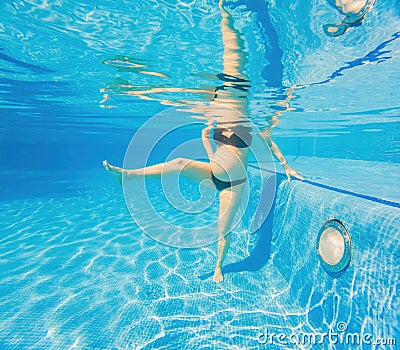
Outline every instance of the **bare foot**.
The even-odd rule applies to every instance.
[[[117,167],[113,166],[106,161],[108,160],[104,160],[103,163],[103,165],[107,171],[108,171],[113,175],[114,175],[117,180],[121,185],[122,183],[122,169]]]
[[[223,276],[220,268],[216,268],[214,273],[213,280],[215,283],[219,283],[223,281]]]

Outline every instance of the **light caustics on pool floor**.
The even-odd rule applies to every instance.
[[[139,231],[133,223],[117,186],[100,186],[92,192],[83,193],[80,197],[62,198],[35,198],[5,202],[6,209],[1,215],[7,235],[0,240],[1,289],[0,314],[0,344],[5,347],[64,348],[74,345],[91,348],[146,346],[179,347],[178,343],[194,348],[202,346],[240,346],[248,348],[258,348],[257,335],[265,325],[283,328],[289,331],[302,327],[311,328],[305,324],[307,310],[297,309],[295,305],[285,303],[284,292],[288,285],[271,264],[259,271],[229,272],[223,285],[216,285],[211,278],[216,257],[214,246],[195,249],[176,249],[157,243]],[[231,253],[227,259],[227,265],[243,260],[247,255],[240,235],[245,234],[242,227],[234,233]]]
[[[378,276],[375,263],[379,257],[371,251],[362,256],[359,241],[355,253],[355,266],[344,279],[355,278],[345,291],[339,279],[336,284],[317,263],[317,254],[314,243],[319,229],[318,222],[311,223],[306,230],[300,229],[301,238],[293,235],[297,228],[296,221],[300,214],[296,208],[299,196],[303,199],[303,215],[317,215],[309,184],[295,182],[281,185],[283,195],[278,202],[279,211],[276,220],[282,222],[288,221],[285,226],[275,224],[270,256],[264,266],[249,262],[247,250],[250,238],[246,221],[232,233],[232,246],[225,265],[228,269],[223,283],[217,286],[211,279],[216,257],[216,244],[196,249],[177,249],[155,242],[138,229],[129,214],[119,185],[112,178],[107,182],[88,183],[88,189],[80,192],[79,196],[37,197],[4,201],[5,209],[0,215],[7,234],[0,239],[0,294],[0,345],[6,348],[66,348],[73,345],[85,348],[197,348],[201,347],[258,349],[260,332],[280,332],[287,335],[311,332],[318,334],[335,329],[337,323],[345,320],[359,332],[358,325],[366,321],[367,330],[374,329],[381,335],[395,336],[390,325],[379,326],[376,319],[352,314],[351,298],[347,300],[343,296],[353,294],[358,303],[365,293],[358,289],[366,276]],[[370,284],[371,292],[394,287],[396,276],[395,265],[386,264],[383,280],[379,277],[378,284],[390,277],[394,280],[386,286]],[[372,304],[386,305],[385,320],[390,320],[395,309],[395,299],[381,300],[363,300]],[[343,194],[332,201],[339,203],[346,197],[350,207],[357,209],[361,199]],[[335,215],[346,212],[349,208],[338,206]],[[313,286],[317,271],[324,278]],[[382,211],[385,207],[375,202],[376,208]],[[314,192],[320,197],[325,190],[321,189]],[[288,206],[293,214],[286,218]],[[307,281],[299,285],[298,276]],[[164,208],[164,214],[168,216],[168,208]],[[341,313],[335,313],[335,308],[340,308]]]

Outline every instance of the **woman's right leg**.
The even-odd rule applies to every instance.
[[[128,170],[113,166],[106,161],[103,161],[103,166],[111,173],[115,176],[118,181],[122,184],[122,176],[124,177],[124,181],[139,177],[151,177],[158,178],[164,175],[179,174],[187,178],[199,183],[204,180],[207,179],[211,180],[211,168],[209,163],[202,162],[183,158],[176,158],[176,159],[163,163],[158,164],[143,168]]]
[[[220,206],[218,222],[218,233],[219,237],[218,242],[218,253],[216,265],[213,278],[213,282],[220,283],[223,279],[222,270],[222,266],[230,244],[230,232],[232,228],[233,221],[241,202],[245,185],[246,184],[242,184],[226,189],[220,192]]]

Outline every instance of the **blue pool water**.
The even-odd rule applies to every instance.
[[[400,7],[397,0],[378,0],[361,25],[336,38],[325,35],[322,25],[340,21],[341,15],[324,0],[302,1],[226,1],[224,7],[230,14],[234,31],[240,38],[241,73],[247,77],[235,91],[234,107],[241,108],[245,89],[249,118],[260,131],[274,124],[271,135],[290,165],[304,176],[306,180],[286,182],[282,167],[260,146],[248,167],[248,189],[224,266],[225,280],[217,285],[211,280],[216,259],[216,223],[219,203],[215,191],[181,178],[170,187],[155,179],[146,182],[146,193],[137,190],[136,184],[122,187],[101,167],[104,159],[118,165],[135,161],[125,154],[134,135],[142,135],[132,153],[142,155],[152,137],[185,122],[181,109],[194,101],[209,101],[211,92],[227,83],[221,74],[226,68],[220,9],[216,0],[113,1],[97,2],[21,0],[1,2],[0,31],[0,206],[0,349],[309,349],[395,349],[400,341],[399,323],[400,133]],[[344,223],[352,238],[352,260],[346,272],[336,275],[325,272],[317,256],[316,241],[321,226],[333,217]],[[199,139],[204,120],[196,118],[196,124],[170,134],[148,158],[151,165],[176,155],[206,159],[203,149],[189,142]],[[336,332],[339,340],[312,345],[312,336]],[[363,344],[344,343],[348,333],[364,337]],[[191,227],[207,227],[203,230],[190,237]],[[156,215],[145,206],[146,197],[154,208]],[[158,120],[155,126],[143,128],[149,120]],[[170,233],[167,222],[181,228]]]

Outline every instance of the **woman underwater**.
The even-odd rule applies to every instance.
[[[209,158],[209,163],[205,162],[183,158],[179,158],[163,163],[138,169],[129,170],[116,167],[104,161],[102,165],[122,183],[122,177],[127,180],[139,177],[159,177],[171,174],[179,174],[199,183],[208,178],[219,192],[220,205],[218,220],[218,254],[213,277],[214,282],[218,283],[223,281],[222,266],[230,244],[230,234],[234,217],[240,204],[247,179],[247,164],[249,151],[252,141],[252,127],[248,115],[247,98],[250,80],[243,72],[246,61],[241,38],[233,26],[233,17],[223,8],[221,0],[219,4],[222,16],[221,25],[222,39],[224,44],[223,59],[223,73],[219,74],[218,78],[223,81],[223,85],[217,87],[212,91],[205,92],[212,97],[206,114],[211,114],[218,117],[210,119],[207,127],[203,129],[202,136],[203,144]],[[298,172],[292,169],[288,164],[277,146],[270,137],[270,129],[262,133],[274,155],[284,168],[289,182],[291,176],[302,179]],[[213,138],[217,146],[214,153],[210,139],[212,128],[213,130]],[[196,92],[205,93],[200,90],[192,90]],[[213,122],[217,124],[213,129]],[[181,91],[187,92],[188,88]],[[146,93],[152,91],[146,89]]]

